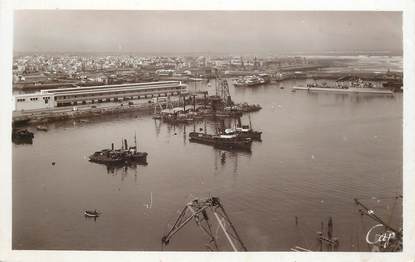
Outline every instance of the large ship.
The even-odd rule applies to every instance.
[[[336,81],[336,85],[329,85],[326,83],[321,83],[323,84],[317,83],[308,84],[305,86],[294,86],[293,91],[299,90],[303,90],[311,92],[325,92],[348,93],[356,93],[376,94],[389,95],[393,95],[393,92],[391,90],[384,88],[377,88],[376,85],[370,82],[366,82],[359,79],[354,81],[350,81],[347,85],[345,82]]]
[[[384,89],[366,88],[355,88],[351,87],[349,88],[329,87],[313,87],[295,86],[294,88],[293,86],[293,91],[299,90],[303,90],[311,92],[327,92],[348,93],[357,93],[376,94],[389,95],[393,95],[393,91]]]

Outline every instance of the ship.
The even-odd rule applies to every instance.
[[[111,149],[105,149],[98,151],[94,152],[93,154],[89,156],[89,161],[101,164],[110,165],[121,165],[140,164],[147,165],[147,158],[148,152],[137,152],[137,145],[130,147],[128,147],[127,141],[128,140],[124,139],[124,146],[120,149],[114,149],[114,145],[113,143]]]
[[[369,94],[394,95],[392,91],[384,88],[376,88],[373,84],[360,81],[353,81],[349,86],[344,84],[339,84],[339,83],[335,86],[330,86],[325,83],[321,84],[314,83],[308,84],[304,87],[305,86],[294,86],[292,90],[293,91],[299,90],[303,90],[311,92],[325,92],[348,93],[356,94],[360,93]]]
[[[240,78],[235,80],[234,83],[233,83],[235,87],[251,86],[256,86],[265,84],[270,83],[271,78],[270,77],[268,74],[257,74],[259,75],[254,75],[248,76],[244,78]]]
[[[234,134],[223,134],[215,135],[198,132],[190,132],[189,135],[189,141],[192,142],[200,143],[215,146],[213,147],[224,149],[229,149],[244,150],[251,151],[252,139],[248,138],[239,137],[238,135]]]
[[[246,125],[242,125],[241,127],[236,127],[234,131],[239,137],[245,138],[249,138],[253,140],[260,141],[261,141],[261,137],[262,133],[261,131],[257,131],[253,130],[250,126]],[[226,130],[225,131],[226,133]]]
[[[352,93],[359,94],[357,93],[371,94],[392,95],[393,95],[393,91],[384,89],[366,88],[348,88],[328,87],[309,87],[295,86],[294,88],[293,86],[293,91],[299,90],[303,90],[313,92],[328,92],[345,93],[349,93],[354,94]]]

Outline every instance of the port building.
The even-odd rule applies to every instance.
[[[41,90],[40,92],[29,94],[14,95],[15,111],[50,109],[61,107],[81,105],[114,102],[119,102],[131,100],[146,100],[151,101],[152,98],[186,95],[188,92],[187,86],[178,81],[159,81],[161,82],[137,83],[129,84],[109,85],[82,87],[76,87]]]

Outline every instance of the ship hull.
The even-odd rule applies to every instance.
[[[292,88],[294,89],[292,90],[302,90],[312,92],[326,92],[345,93],[349,93],[354,94],[352,93],[358,94],[356,93],[372,94],[393,95],[393,92],[390,90],[385,90],[369,88],[349,88],[345,89],[339,88],[332,88],[312,87],[305,87],[297,86]]]

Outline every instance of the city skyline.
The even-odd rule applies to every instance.
[[[163,54],[280,54],[301,53],[308,54],[331,53],[371,53],[402,54],[402,12],[344,11],[130,11],[64,10],[15,10],[14,52],[69,52]]]

